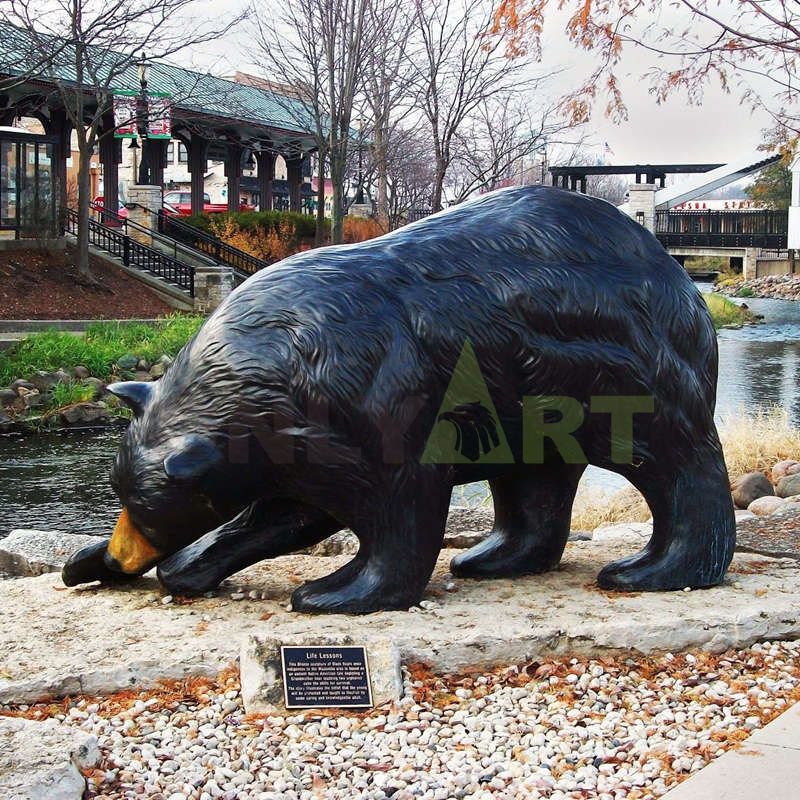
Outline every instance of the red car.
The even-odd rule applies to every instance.
[[[191,216],[191,192],[172,191],[164,194],[164,203],[174,209],[179,216]],[[225,213],[229,211],[228,203],[211,203],[210,198],[208,194],[204,194],[204,202],[203,213]],[[239,211],[256,211],[255,207],[241,201]]]

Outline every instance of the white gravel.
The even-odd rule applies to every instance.
[[[374,709],[370,713],[247,718],[242,710],[235,671],[213,683],[197,678],[154,692],[128,693],[106,698],[82,698],[63,704],[4,709],[34,718],[53,716],[97,735],[104,762],[90,777],[87,798],[147,798],[151,800],[341,800],[373,799],[498,800],[589,798],[608,800],[657,797],[800,699],[800,642],[780,642],[719,655],[698,654],[650,658],[565,659],[478,675],[435,677],[416,664],[406,671],[406,696],[396,707]]]

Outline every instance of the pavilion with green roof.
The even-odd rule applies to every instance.
[[[256,162],[262,210],[271,209],[276,158],[280,154],[286,161],[290,210],[300,210],[304,167],[310,153],[316,149],[311,120],[300,100],[261,86],[238,82],[160,62],[148,62],[147,87],[150,94],[170,96],[172,137],[184,143],[188,152],[192,213],[203,211],[204,181],[208,159],[224,162],[228,186],[228,199],[230,210],[239,210],[240,184],[243,164],[252,156]],[[70,154],[71,126],[57,85],[77,86],[74,55],[68,42],[53,39],[53,59],[36,61],[31,55],[35,48],[31,33],[0,20],[0,129],[24,116],[38,118],[53,143],[52,168],[64,199],[66,195],[66,160]],[[108,108],[102,109],[103,121],[99,143],[99,157],[103,168],[106,208],[116,209],[118,200],[118,167],[122,159],[122,140],[115,136],[114,118],[109,97]],[[140,80],[135,64],[116,72],[113,81],[101,77],[102,92],[83,82],[87,115],[97,112],[97,97],[116,93],[129,94],[140,91]],[[145,143],[153,184],[162,185],[168,139],[148,138]],[[105,53],[95,53],[95,63],[102,63]],[[108,53],[110,65],[116,54]],[[41,35],[35,43],[41,48]]]

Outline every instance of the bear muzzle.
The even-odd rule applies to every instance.
[[[131,575],[141,575],[161,560],[163,556],[134,525],[126,508],[123,508],[112,535],[104,559],[105,565],[111,570]]]

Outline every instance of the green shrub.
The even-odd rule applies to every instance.
[[[737,297],[748,298],[754,296],[754,292],[751,288],[747,286],[743,286],[736,294]]]
[[[60,408],[78,403],[92,400],[94,395],[94,387],[81,384],[75,381],[55,385],[52,390],[52,398],[49,404],[55,408]]]
[[[187,217],[181,220],[208,233],[212,233],[210,223],[212,218],[217,219],[230,219],[234,222],[244,231],[249,231],[260,228],[266,231],[279,229],[283,221],[288,221],[293,227],[299,240],[314,239],[316,227],[316,217],[293,212],[265,211],[263,212],[238,212],[212,215],[204,214]],[[330,221],[325,219],[326,238],[330,233]]]
[[[726,325],[739,325],[755,320],[753,315],[748,309],[743,309],[731,300],[724,296],[719,294],[708,293],[703,295],[712,317],[716,330]]]
[[[48,331],[28,336],[11,351],[0,352],[0,385],[6,385],[16,378],[27,377],[37,370],[52,371],[60,369],[70,370],[78,365],[86,366],[94,377],[107,380],[111,377],[113,367],[117,359],[129,353],[152,362],[164,355],[174,357],[199,328],[205,318],[198,316],[175,314],[153,323],[136,323],[121,321],[99,321],[90,325],[83,337],[56,331]]]

